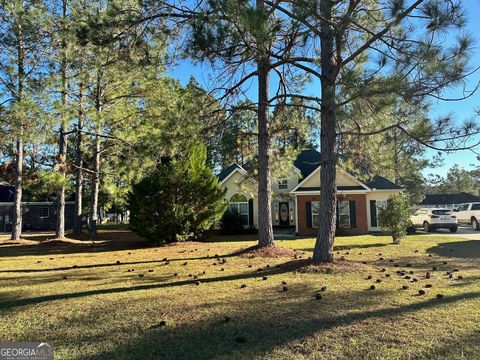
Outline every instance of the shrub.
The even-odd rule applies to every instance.
[[[223,234],[237,234],[245,232],[244,226],[243,226],[241,218],[237,210],[227,210],[223,215],[221,221],[221,230]]]
[[[218,180],[206,163],[206,150],[204,145],[196,143],[189,148],[186,155],[159,166],[153,173],[147,176],[134,186],[128,196],[128,205],[130,212],[130,225],[133,230],[147,239],[162,242],[169,242],[180,241],[198,237],[215,223],[225,211],[227,205],[224,199],[225,191],[221,190]]]
[[[398,194],[389,198],[384,207],[380,208],[378,217],[380,228],[391,235],[395,244],[399,244],[401,239],[407,234],[407,228],[411,225],[410,218],[410,204],[407,197],[403,194]]]

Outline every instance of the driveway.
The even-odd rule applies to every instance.
[[[457,233],[452,233],[448,230],[442,229],[437,230],[432,234],[438,234],[455,237],[460,237],[471,240],[480,240],[480,231],[475,231],[470,228],[466,227],[459,227]]]

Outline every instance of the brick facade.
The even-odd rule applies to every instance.
[[[342,235],[353,235],[366,234],[368,231],[368,223],[366,194],[349,194],[347,195],[338,195],[338,200],[343,201],[355,201],[356,223],[356,227],[348,229],[337,229],[337,234]],[[298,231],[299,235],[316,235],[318,230],[317,228],[307,227],[307,208],[306,203],[308,202],[320,200],[320,195],[297,195]]]

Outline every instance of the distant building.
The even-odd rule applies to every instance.
[[[41,231],[54,230],[56,225],[56,203],[53,201],[37,201],[33,202],[23,202],[22,205],[23,212],[22,217],[22,230],[27,231]],[[14,191],[16,187],[0,181],[0,233],[7,233],[12,231],[13,221]],[[74,201],[67,201],[65,208],[65,228],[72,228],[74,215]]]
[[[419,205],[419,207],[432,208],[444,208],[453,209],[457,207],[462,204],[476,202],[480,202],[480,196],[478,196],[464,192],[460,192],[453,194],[426,194],[424,199]]]

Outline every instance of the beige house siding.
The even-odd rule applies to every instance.
[[[371,192],[367,193],[366,198],[367,209],[368,225],[368,231],[381,231],[380,227],[379,226],[373,227],[371,224],[371,215],[372,217],[370,203],[371,200],[380,201],[386,201],[393,195],[400,193],[403,190],[378,190]],[[377,213],[378,215],[378,211],[377,209]]]
[[[360,184],[342,171],[338,169],[336,174],[337,180],[337,186],[357,186]],[[320,185],[320,171],[321,170],[317,169],[308,177],[304,183],[302,183],[301,187],[319,187]]]
[[[284,202],[288,202],[289,210],[289,226],[295,226],[296,215],[295,206],[295,197],[289,193],[298,185],[301,175],[300,171],[293,166],[288,172],[288,176],[280,177],[272,177],[272,222],[273,226],[280,226],[280,204]],[[287,187],[282,190],[279,186],[279,181],[286,178],[287,182]]]
[[[258,228],[258,202],[256,197],[257,195],[257,188],[255,183],[251,180],[246,178],[244,174],[239,171],[235,171],[221,184],[221,188],[227,190],[225,198],[228,202],[234,194],[241,194],[245,196],[248,200],[253,199],[253,224],[255,228]],[[219,229],[220,225],[218,222],[215,227]]]
[[[289,226],[296,226],[297,232],[302,233],[313,233],[311,229],[303,229],[305,220],[303,215],[306,199],[312,196],[316,198],[317,194],[313,191],[296,193],[297,200],[292,192],[299,184],[299,171],[293,166],[287,180],[287,189],[279,189],[279,178],[272,178],[272,220],[273,226],[280,226],[280,203],[284,202],[288,202],[289,208]],[[352,190],[339,190],[338,195],[343,197],[354,198],[357,202],[357,219],[358,227],[351,233],[364,233],[367,231],[380,231],[381,228],[372,226],[370,200],[385,201],[394,194],[401,192],[403,190],[382,190],[370,189],[364,185],[363,189],[358,188],[362,183],[344,171],[340,169],[337,172],[337,186],[355,186],[357,188]],[[227,202],[236,194],[244,195],[248,200],[253,199],[253,226],[258,229],[258,215],[257,186],[255,181],[246,177],[242,170],[236,170],[221,183],[222,188],[227,190],[225,197]],[[318,168],[301,184],[301,188],[319,188],[320,184],[320,169]],[[220,223],[217,221],[216,228],[220,228]]]

